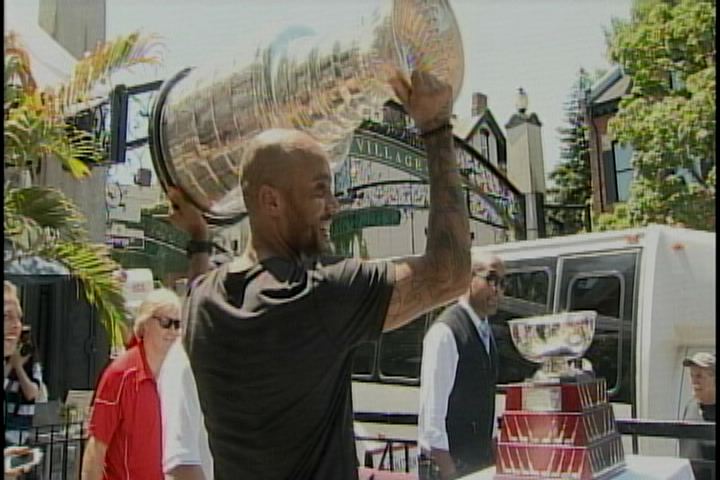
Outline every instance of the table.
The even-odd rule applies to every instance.
[[[612,480],[693,480],[695,479],[688,459],[675,457],[655,456],[626,455],[626,468],[623,472],[612,478]],[[463,477],[458,480],[491,480],[495,472],[495,468],[491,467]]]

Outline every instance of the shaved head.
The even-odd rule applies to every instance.
[[[258,189],[263,185],[267,185],[286,191],[291,184],[294,177],[293,173],[307,161],[319,158],[327,159],[326,154],[318,142],[309,135],[301,131],[288,129],[271,129],[262,132],[255,136],[249,143],[243,155],[240,173],[240,183],[248,210],[253,210],[257,200]]]
[[[321,145],[311,136],[298,130],[272,129],[258,134],[248,143],[241,162],[240,183],[249,219],[253,240],[255,247],[293,257],[323,253],[331,249],[330,228],[332,217],[339,208],[339,204],[333,193],[332,184],[332,174],[328,157]]]
[[[501,299],[503,295],[505,268],[501,259],[494,253],[482,250],[475,249],[471,249],[471,266],[472,278],[467,291],[464,296],[468,301],[478,315],[483,316],[494,315],[497,311]]]
[[[495,254],[491,252],[473,249],[471,252],[471,270],[474,272],[482,272],[491,269],[491,268],[496,270],[504,264],[501,259]]]

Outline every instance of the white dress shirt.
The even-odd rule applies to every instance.
[[[448,406],[448,400],[454,384],[459,355],[453,334],[449,326],[441,322],[435,322],[428,331],[423,341],[423,350],[421,367],[420,406],[418,420],[418,443],[421,448],[429,452],[431,448],[449,450],[449,444],[445,422]],[[481,320],[465,299],[459,299],[458,304],[466,310],[481,337],[486,339],[485,348],[489,353],[489,334],[484,336],[481,330],[490,331],[487,318]]]
[[[181,465],[200,465],[206,480],[213,480],[213,463],[206,430],[197,392],[197,388],[187,355],[179,339],[169,350],[158,375],[157,384],[161,405],[163,451],[163,472],[167,474],[173,469]]]

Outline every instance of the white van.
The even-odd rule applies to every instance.
[[[496,316],[490,318],[500,357],[500,384],[522,381],[536,370],[538,366],[521,358],[513,346],[506,323],[509,319],[570,310],[595,310],[599,313],[594,340],[586,355],[597,375],[606,378],[616,417],[667,420],[679,419],[691,393],[688,374],[682,366],[682,359],[698,351],[715,351],[715,233],[653,225],[644,228],[574,235],[477,247],[497,254],[504,260],[507,271],[505,297]],[[429,325],[439,312],[435,311],[398,330],[383,334],[379,342],[360,346],[354,359],[353,398],[355,412],[366,412],[417,414],[422,339]],[[417,440],[417,427],[356,422],[356,434]],[[638,454],[676,455],[676,440],[640,438]],[[357,443],[362,464],[365,448],[377,448],[377,444]],[[504,411],[504,395],[497,394],[497,415]],[[630,438],[624,438],[626,451],[632,454],[633,448]]]

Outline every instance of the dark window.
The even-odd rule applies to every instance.
[[[508,273],[506,276],[506,286],[504,292],[504,296],[526,301],[545,306],[548,301],[549,279],[549,273],[545,270],[535,270],[533,271],[524,271]]]
[[[605,197],[608,205],[618,202],[618,197],[616,181],[615,182],[616,173],[614,165],[613,151],[609,150],[602,151],[602,159]]]
[[[621,350],[621,335],[623,312],[624,287],[622,277],[619,273],[615,275],[577,276],[570,280],[568,306],[570,310],[595,310],[598,314],[593,340],[585,356],[591,363],[596,376],[605,378],[611,396],[620,389],[622,381],[618,376],[620,364],[619,357]],[[612,398],[616,400],[625,401],[630,389],[626,388],[623,390],[624,398]],[[622,344],[630,344],[630,338],[622,339]],[[624,366],[621,370],[630,372],[629,366]]]
[[[633,170],[617,172],[616,180],[618,197],[617,202],[626,202],[629,198],[630,189],[633,178]]]
[[[611,317],[616,320],[620,318],[622,287],[621,277],[611,276],[588,276],[586,277],[577,277],[571,280],[568,306],[570,310],[593,310],[597,311],[599,315],[604,316]]]
[[[670,89],[676,91],[686,90],[686,85],[684,81],[682,73],[675,70],[670,72]]]
[[[489,137],[489,132],[486,130],[481,130],[479,135],[480,139],[480,143],[479,148],[480,154],[488,161],[490,161]]]
[[[629,197],[630,187],[633,178],[632,155],[632,148],[614,142],[612,145],[613,149],[616,193],[616,201],[621,202],[627,201]]]
[[[634,319],[637,299],[636,278],[640,263],[639,250],[632,249],[625,251],[569,257],[562,260],[563,277],[560,282],[560,296],[557,300],[559,310],[578,310],[582,309],[595,310],[599,313],[593,341],[585,355],[592,365],[596,375],[605,378],[609,389],[608,393],[613,402],[630,403],[633,399],[635,371],[633,352]]]
[[[427,316],[424,315],[400,328],[383,334],[380,341],[380,363],[379,367],[380,375],[384,377],[396,377],[415,380],[419,380],[422,354],[422,343],[427,324]]]

